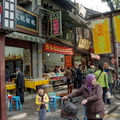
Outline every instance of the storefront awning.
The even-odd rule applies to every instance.
[[[78,15],[74,15],[74,14],[67,10],[63,10],[53,9],[49,9],[47,8],[46,10],[48,10],[52,12],[62,11],[62,19],[74,26],[77,27],[83,27],[90,28],[89,24],[88,26],[87,23],[84,19],[83,17],[82,19],[82,17]],[[42,8],[41,7],[41,9],[42,9]],[[44,9],[44,10],[45,10],[45,9]]]
[[[13,32],[13,33],[8,34],[4,37],[9,37],[10,38],[22,40],[27,41],[41,43],[42,44],[46,42],[46,40],[42,38],[29,35],[17,32]]]

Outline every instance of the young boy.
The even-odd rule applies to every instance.
[[[39,87],[37,91],[38,93],[36,96],[36,103],[38,106],[38,108],[39,120],[45,120],[46,113],[46,109],[48,109],[47,103],[49,102],[49,99],[46,93],[44,93],[44,89],[45,88]]]

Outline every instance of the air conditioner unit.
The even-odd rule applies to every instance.
[[[26,4],[32,2],[32,0],[20,0],[19,3],[22,4]]]

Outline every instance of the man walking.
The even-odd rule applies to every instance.
[[[16,68],[17,79],[16,82],[16,96],[20,96],[21,104],[25,103],[24,102],[24,76],[22,72],[21,73],[20,68]]]
[[[113,82],[113,75],[116,74],[116,70],[114,68],[110,67],[109,68],[108,62],[105,62],[104,65],[104,70],[106,73],[108,77],[108,83],[110,90],[110,94],[112,90],[112,88],[113,84],[112,86]],[[107,104],[111,104],[110,99],[107,99]]]
[[[77,77],[78,89],[82,86],[82,74],[83,76],[82,69],[82,65],[79,65],[78,69],[77,70]]]

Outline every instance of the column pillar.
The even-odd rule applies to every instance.
[[[0,120],[7,120],[6,113],[6,96],[5,81],[5,35],[2,33],[0,33]]]

